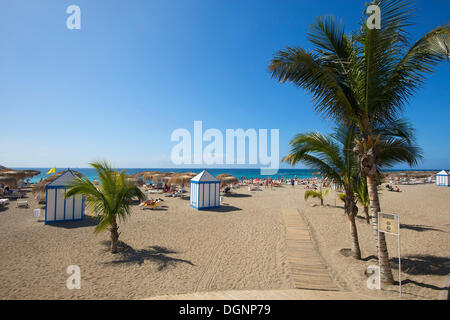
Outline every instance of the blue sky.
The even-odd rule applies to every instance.
[[[193,120],[202,120],[204,129],[217,128],[225,133],[225,129],[271,128],[280,129],[280,156],[287,155],[289,141],[296,133],[315,130],[325,132],[330,131],[330,123],[312,110],[311,97],[305,92],[290,85],[281,85],[269,77],[267,67],[273,54],[288,44],[310,48],[305,34],[316,16],[331,14],[344,18],[347,31],[357,28],[364,1],[304,0],[261,1],[233,0],[192,0],[92,1],[74,0],[32,1],[16,0],[0,2],[0,111],[2,134],[0,164],[12,167],[86,167],[91,160],[108,159],[117,167],[172,167],[170,152],[175,143],[170,141],[170,134],[177,128],[193,129]],[[449,83],[450,65],[444,62],[428,80],[425,85],[411,101],[405,114],[416,126],[418,142],[424,150],[425,158],[419,168],[450,168],[450,96]],[[415,40],[434,27],[449,21],[450,2],[439,0],[419,0],[416,25],[409,29]],[[73,3],[81,7],[81,30],[66,29],[66,8]]]

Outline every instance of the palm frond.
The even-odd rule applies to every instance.
[[[96,233],[108,229],[113,221],[117,218],[123,222],[130,213],[130,203],[134,197],[142,201],[145,197],[141,190],[131,181],[125,172],[118,172],[111,167],[105,160],[101,162],[96,162],[89,164],[96,169],[100,184],[98,187],[91,183],[86,177],[75,179],[73,184],[71,185],[66,193],[66,197],[68,197],[79,194],[86,197],[85,203],[87,208],[95,213],[99,218],[99,222],[94,231]]]

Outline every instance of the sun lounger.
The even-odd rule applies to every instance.
[[[176,191],[176,192],[172,194],[172,197],[181,197],[183,194],[182,190],[178,190],[180,191]]]
[[[155,201],[148,200],[143,202],[139,205],[141,208],[143,210],[148,208],[149,209],[153,209],[161,205],[164,201],[165,200],[159,199],[158,199]]]
[[[147,191],[148,193],[155,194],[162,194],[163,192],[164,191],[160,190],[151,189]]]
[[[15,192],[11,193],[2,195],[4,197],[10,199],[17,199],[22,197],[22,194],[19,192]]]
[[[8,203],[9,205],[9,199],[0,199],[0,207],[5,207]]]
[[[16,207],[28,207],[29,205],[28,206],[28,201],[24,199],[17,199],[16,203]]]

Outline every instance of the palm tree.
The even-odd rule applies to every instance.
[[[133,198],[137,198],[140,200],[146,199],[144,195],[134,182],[132,182],[124,171],[118,172],[112,169],[106,161],[103,162],[95,162],[90,164],[97,172],[101,184],[97,187],[85,177],[76,179],[73,184],[66,193],[66,197],[78,194],[86,196],[86,206],[94,211],[99,216],[99,222],[93,232],[96,233],[109,229],[111,238],[111,253],[117,253],[117,248],[119,236],[117,220],[125,220],[130,213],[130,203]]]
[[[365,217],[367,224],[370,224],[369,207],[369,197],[367,185],[367,181],[365,177],[361,177],[363,178],[358,179],[357,184],[355,189],[356,193],[357,202],[359,202],[363,207]]]
[[[320,205],[323,206],[324,204],[323,200],[325,196],[329,193],[330,189],[324,189],[326,190],[319,189],[321,190],[309,190],[305,191],[304,198],[306,200],[311,197],[320,199]]]
[[[380,161],[380,137],[374,128],[392,128],[392,122],[396,121],[410,98],[439,63],[446,60],[448,56],[447,50],[439,50],[435,47],[439,39],[447,39],[450,32],[450,24],[435,28],[411,46],[406,27],[410,25],[414,10],[412,1],[404,0],[375,0],[372,4],[379,5],[382,17],[380,29],[371,29],[366,26],[368,15],[364,13],[361,20],[359,30],[348,35],[345,34],[342,21],[329,17],[318,18],[308,35],[314,47],[313,52],[297,47],[287,47],[276,54],[272,60],[269,69],[273,77],[283,83],[287,81],[307,90],[313,95],[316,111],[339,123],[355,124],[360,132],[355,150],[359,157],[362,170],[366,176],[370,205],[370,213],[373,226],[378,225],[378,213],[380,209],[376,178]],[[379,242],[381,282],[392,284],[393,280],[384,234],[380,234]]]
[[[318,133],[307,133],[297,135],[290,143],[292,148],[289,155],[282,159],[292,165],[302,162],[308,166],[319,170],[322,176],[330,180],[335,184],[345,189],[345,196],[343,197],[345,213],[350,223],[350,229],[352,240],[352,254],[354,258],[361,259],[361,255],[355,219],[358,211],[356,204],[353,186],[354,186],[355,173],[358,169],[356,158],[352,152],[355,134],[355,129],[352,127],[342,127],[333,135],[325,135]],[[322,206],[324,194],[320,189],[320,191],[309,190],[305,192],[305,200],[310,196],[319,198]],[[328,193],[329,189],[325,191]]]

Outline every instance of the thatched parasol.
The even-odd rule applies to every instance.
[[[144,183],[141,179],[133,177],[129,177],[128,180],[130,182],[138,186],[142,186]]]
[[[191,172],[185,172],[183,173],[175,173],[175,175],[189,175],[193,177],[197,176],[198,174],[199,173]]]
[[[234,184],[239,183],[239,179],[233,176],[224,176],[220,178],[218,177],[220,180],[220,182],[222,187]]]
[[[32,192],[33,194],[37,194],[45,191],[47,185],[55,180],[60,176],[66,172],[68,170],[65,170],[54,174],[42,181],[33,185],[32,188]],[[81,178],[83,175],[77,171],[71,170],[78,178]]]
[[[145,182],[146,181],[151,181],[155,182],[163,175],[162,173],[158,171],[153,171],[155,172],[150,172],[145,174],[142,176]]]
[[[168,180],[168,184],[172,185],[173,184],[180,185],[185,186],[183,185],[188,184],[193,177],[192,175],[178,174],[173,176]]]
[[[1,170],[0,171],[0,176],[4,176],[13,177],[18,180],[22,180],[28,178],[33,177],[41,173],[39,172],[41,171],[31,170],[15,170],[6,168]]]
[[[149,175],[158,174],[161,172],[157,171],[141,171],[137,173],[136,173],[131,176],[133,178],[144,178],[145,180],[144,175]]]
[[[220,174],[216,176],[217,179],[221,179],[226,177],[230,177],[233,175],[229,174],[223,173],[225,174]]]
[[[11,176],[0,176],[0,184],[8,185],[12,187],[17,187],[17,179]]]

